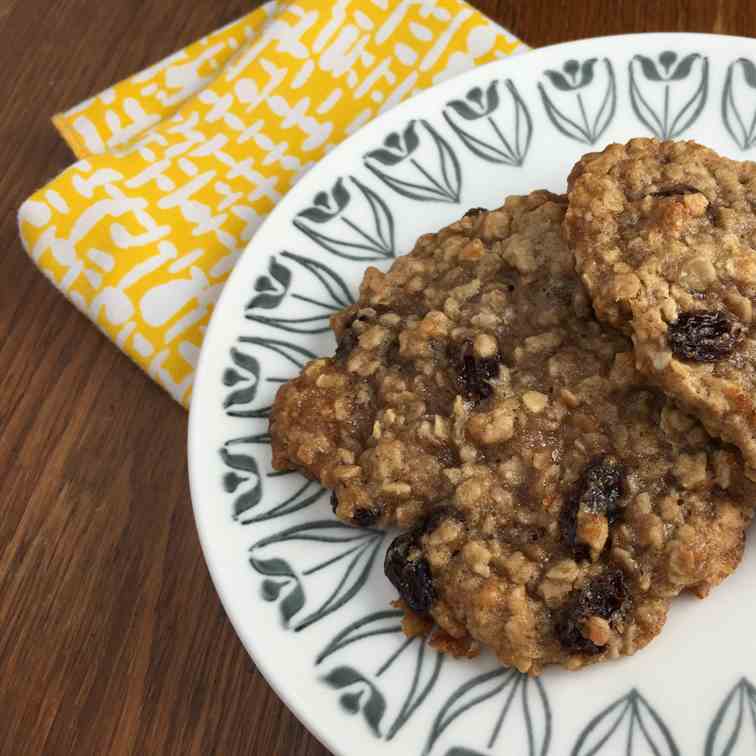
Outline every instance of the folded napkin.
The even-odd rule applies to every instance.
[[[195,365],[209,316],[228,275],[262,221],[293,183],[327,152],[369,120],[422,89],[472,67],[526,49],[521,42],[461,0],[300,0],[268,3],[242,19],[53,119],[55,125],[80,160],[25,202],[19,213],[20,234],[28,253],[50,280],[121,348],[182,403],[188,404]]]

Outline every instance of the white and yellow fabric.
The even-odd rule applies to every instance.
[[[289,188],[311,165],[363,124],[415,92],[476,65],[518,52],[525,46],[462,0],[302,0],[267,4],[237,22],[53,119],[79,161],[22,205],[19,215],[21,237],[30,255],[52,282],[120,347],[182,403],[188,403],[194,369],[206,324],[224,283],[260,223]]]

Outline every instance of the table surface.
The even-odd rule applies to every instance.
[[[0,754],[259,754],[267,756],[323,756],[327,753],[277,699],[244,651],[222,609],[203,562],[191,512],[185,452],[186,413],[123,356],[46,282],[29,262],[17,238],[15,214],[21,200],[71,162],[71,156],[50,125],[48,117],[250,10],[247,0],[0,0],[0,331],[0,721]],[[756,36],[752,1],[628,0],[477,0],[476,5],[535,47],[595,35],[659,30],[713,32]]]

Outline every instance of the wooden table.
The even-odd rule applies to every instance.
[[[0,0],[0,429],[0,753],[7,754],[258,754],[269,756],[321,756],[327,753],[298,723],[267,686],[235,636],[212,587],[200,551],[190,506],[185,453],[186,414],[68,304],[30,264],[17,239],[15,212],[23,198],[70,163],[70,154],[49,124],[48,117],[250,10],[250,1],[239,0]],[[636,31],[682,30],[756,35],[752,1],[682,0],[478,0],[478,6],[532,45],[539,46],[582,37]]]

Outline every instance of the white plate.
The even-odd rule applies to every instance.
[[[309,172],[275,209],[240,260],[214,312],[197,371],[189,434],[191,485],[198,530],[212,577],[237,633],[269,682],[301,721],[336,754],[347,756],[453,756],[672,755],[737,756],[756,753],[756,603],[752,595],[756,553],[749,550],[744,566],[704,603],[683,597],[676,602],[663,635],[637,656],[576,673],[549,671],[536,681],[502,668],[488,655],[469,662],[443,658],[418,641],[405,641],[389,603],[395,597],[382,572],[382,556],[389,537],[381,531],[351,529],[335,521],[321,487],[297,475],[271,473],[266,414],[280,381],[294,376],[307,358],[334,350],[326,318],[351,301],[367,264],[388,267],[393,256],[410,250],[417,236],[454,220],[472,206],[496,207],[506,195],[542,188],[563,192],[568,171],[582,153],[639,135],[696,139],[727,155],[741,159],[756,155],[756,43],[749,39],[702,35],[653,34],[602,38],[554,46],[479,68],[419,95],[362,129]]]

